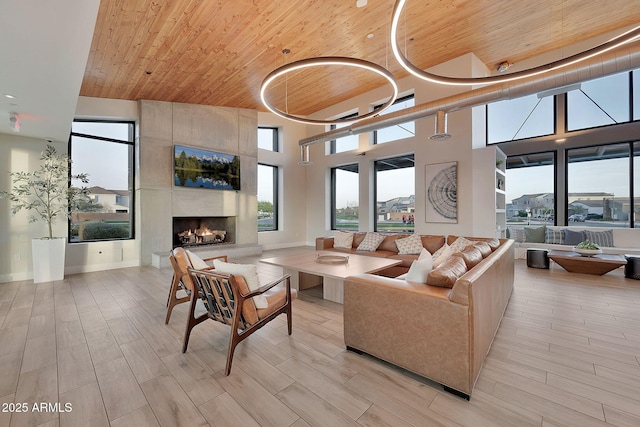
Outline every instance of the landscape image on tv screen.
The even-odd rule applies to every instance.
[[[176,186],[180,186],[227,190],[240,190],[240,160],[239,156],[232,155],[206,150],[176,145],[175,144],[174,149],[175,165],[174,163],[175,183]]]

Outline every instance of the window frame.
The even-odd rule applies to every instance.
[[[344,151],[337,152],[337,141],[341,139],[342,138],[336,138],[338,139],[334,139],[330,140],[330,149],[329,153],[332,154],[337,154],[342,152]],[[338,120],[357,118],[359,115],[358,111],[338,118]],[[336,124],[331,124],[329,128],[332,130],[338,129]],[[358,135],[353,135],[357,138],[358,138]],[[358,148],[359,147],[354,148],[357,150]],[[346,151],[351,151],[349,150],[343,150]]]
[[[414,171],[414,183],[415,181],[415,153],[410,153],[406,154],[400,154],[392,157],[376,159],[373,163],[373,210],[374,214],[373,223],[374,227],[373,228],[374,232],[379,232],[378,227],[378,172],[387,170],[391,170],[391,168],[387,169],[378,169],[378,163],[384,162],[388,164],[391,161],[398,160],[399,162],[401,158],[406,158],[411,157]],[[393,233],[398,234],[415,232],[415,222],[413,228],[408,231],[404,230],[400,231],[379,231],[386,233]],[[414,200],[416,195],[416,188],[414,188]],[[398,170],[403,168],[394,168]]]
[[[396,99],[392,105],[396,105],[402,102],[404,102],[410,99],[414,99],[414,107],[415,105],[415,92],[410,94],[406,95]],[[373,131],[373,145],[379,145],[378,138],[378,129]],[[402,138],[400,139],[392,140],[380,143],[381,144],[398,141],[402,140],[407,138]],[[382,106],[384,104],[379,104],[374,106],[374,110]],[[415,120],[411,121],[403,122],[406,123],[413,122],[415,127]],[[385,112],[384,112],[378,116],[384,116]]]
[[[270,149],[259,147],[258,148],[274,152],[278,152],[280,151],[279,142],[279,128],[274,126],[258,126],[258,133],[260,129],[262,129],[271,130],[273,135],[272,145],[272,149]]]
[[[279,188],[280,184],[279,182],[280,168],[279,166],[262,162],[258,162],[258,167],[263,166],[272,168],[273,184],[273,228],[263,229],[258,228],[258,232],[279,231]]]
[[[330,172],[330,189],[331,193],[330,202],[330,230],[337,231],[341,230],[337,228],[337,223],[336,212],[337,208],[336,203],[336,188],[337,190],[336,181],[336,173],[338,169],[348,170],[344,168],[351,166],[355,167],[355,171],[351,172],[357,173],[359,178],[359,163],[353,163],[351,164],[331,167]],[[360,221],[358,215],[358,231]]]
[[[93,119],[80,119],[76,118],[72,122],[85,123],[101,123],[124,124],[129,125],[129,141],[106,137],[75,132],[71,130],[68,142],[68,153],[72,162],[72,141],[74,137],[78,137],[100,141],[128,145],[130,152],[128,162],[128,166],[129,174],[128,178],[129,192],[129,222],[130,236],[126,238],[117,238],[73,241],[71,237],[72,227],[71,211],[69,209],[69,214],[67,234],[67,242],[70,244],[82,244],[98,242],[136,240],[136,234],[135,219],[136,215],[135,208],[136,204],[135,195],[135,166],[136,162],[135,153],[136,153],[135,146],[136,124],[134,120],[115,120]],[[71,181],[72,169],[69,167],[69,177],[68,186],[72,185]]]

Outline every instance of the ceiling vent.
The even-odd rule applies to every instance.
[[[444,111],[440,110],[436,113],[435,128],[435,134],[429,137],[429,139],[438,141],[443,140],[449,139],[452,135],[447,132],[447,115]]]

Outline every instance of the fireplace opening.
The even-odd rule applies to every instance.
[[[235,243],[235,217],[173,217],[173,247],[196,247],[227,244]]]

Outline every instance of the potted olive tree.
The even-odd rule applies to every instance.
[[[69,175],[71,161],[68,155],[58,153],[53,145],[47,145],[40,158],[41,162],[39,169],[28,172],[10,172],[12,187],[10,191],[0,191],[0,198],[7,197],[12,203],[11,211],[13,215],[24,209],[29,212],[29,223],[44,221],[48,226],[48,237],[32,239],[32,248],[34,283],[60,280],[64,279],[64,265],[66,242],[65,237],[53,237],[53,223],[60,219],[68,219],[72,211],[76,209],[79,203],[88,201],[88,189],[84,187],[76,187],[69,184],[69,180],[77,180],[84,184],[88,183],[88,174]]]

